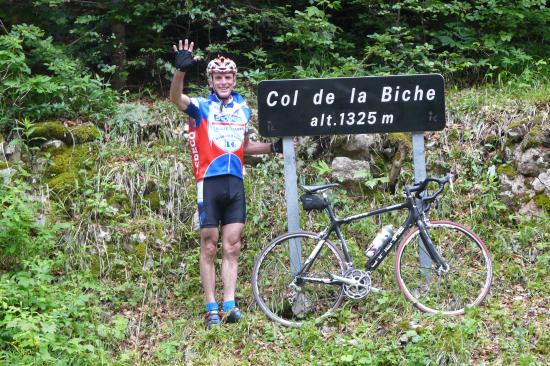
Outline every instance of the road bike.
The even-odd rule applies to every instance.
[[[491,257],[486,245],[473,231],[459,224],[447,220],[429,221],[428,214],[431,208],[436,206],[447,183],[452,186],[452,176],[448,174],[441,178],[430,177],[419,183],[404,187],[405,202],[338,219],[326,192],[339,184],[308,185],[302,186],[306,193],[300,197],[305,210],[324,210],[330,219],[330,224],[321,232],[296,231],[278,236],[262,249],[255,262],[252,278],[252,285],[254,297],[261,310],[271,319],[283,325],[298,327],[305,321],[323,319],[339,306],[345,298],[360,299],[372,292],[381,291],[371,285],[371,274],[387,256],[391,249],[397,245],[395,260],[395,271],[397,283],[405,298],[423,312],[456,315],[464,314],[466,308],[479,305],[487,295],[492,281],[492,268]],[[398,210],[408,210],[408,215],[404,223],[383,241],[378,240],[377,248],[369,247],[365,269],[356,268],[340,227],[358,220],[391,212]],[[332,243],[329,238],[334,231],[339,247]]]

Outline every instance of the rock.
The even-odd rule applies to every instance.
[[[540,217],[542,214],[543,210],[537,206],[535,202],[531,199],[528,203],[519,210],[519,214],[526,217],[530,218],[535,217]]]
[[[546,148],[550,148],[550,129],[546,130],[545,129],[542,139],[542,143],[541,141],[542,146]]]
[[[549,164],[547,155],[550,154],[550,149],[544,148],[542,147],[530,148],[523,152],[522,151],[521,147],[518,146],[514,152],[515,156],[516,164],[518,172],[526,176],[536,177],[538,175],[549,167]]]
[[[21,161],[21,145],[19,144],[9,144],[11,143],[4,142],[2,147],[3,149],[3,153],[6,157],[9,162],[16,162]]]
[[[507,131],[507,134],[510,139],[513,143],[517,143],[521,141],[524,137],[527,134],[528,130],[527,126],[523,125],[520,126],[516,127],[514,127]]]
[[[350,184],[360,182],[364,179],[364,174],[370,174],[370,165],[368,162],[361,160],[353,160],[346,157],[335,157],[331,165],[332,169],[332,176],[336,179],[340,181],[344,184]]]
[[[377,141],[376,135],[368,134],[359,134],[357,135],[351,135],[346,137],[345,139],[335,143],[333,147],[335,153],[339,156],[348,157],[354,159],[368,159],[370,155],[370,150],[376,145]]]
[[[531,184],[536,193],[541,193],[545,191],[550,195],[550,169],[545,172],[541,173],[538,177],[534,178]]]
[[[49,163],[49,159],[44,156],[37,156],[34,160],[31,168],[33,173],[36,175],[43,175],[47,168]]]
[[[532,191],[529,190],[525,184],[525,177],[521,175],[518,175],[514,177],[510,177],[504,173],[499,175],[499,179],[501,184],[502,190],[500,194],[501,198],[511,207],[516,207],[520,198],[532,195]]]
[[[11,183],[11,178],[15,172],[15,169],[9,168],[5,168],[7,169],[1,169],[0,172],[0,179],[4,179],[3,180],[6,185]]]
[[[42,144],[41,147],[42,150],[47,150],[45,149],[51,148],[58,149],[65,146],[65,144],[63,141],[59,140],[49,140]]]

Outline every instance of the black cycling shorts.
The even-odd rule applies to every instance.
[[[209,177],[204,179],[197,184],[197,192],[200,228],[218,227],[233,223],[245,223],[246,211],[244,186],[242,179],[232,175],[220,175],[222,176]]]

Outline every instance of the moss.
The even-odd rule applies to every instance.
[[[137,260],[142,263],[144,261],[145,261],[147,253],[147,244],[144,242],[142,242],[134,247],[134,253],[136,260]]]
[[[45,173],[49,177],[57,176],[56,175],[73,171],[77,171],[85,168],[95,161],[95,156],[97,153],[97,146],[90,144],[85,144],[72,147],[65,147],[53,150],[53,157],[51,165],[47,168]]]
[[[541,194],[537,194],[534,198],[534,201],[537,205],[539,207],[549,213],[550,213],[550,197],[543,193],[539,193]]]
[[[46,181],[51,190],[57,193],[69,193],[74,190],[80,180],[78,173],[74,171],[67,171],[69,172],[62,173]]]
[[[59,201],[64,201],[66,195],[74,192],[85,176],[85,171],[90,170],[95,162],[95,157],[97,153],[97,146],[90,144],[72,146],[61,148],[52,157],[52,162],[46,169],[44,173],[47,183],[52,190],[58,194]]]
[[[508,177],[512,179],[516,177],[518,174],[518,172],[514,165],[508,164],[502,164],[497,167],[497,172],[500,176],[500,174],[504,174]]]
[[[111,194],[107,197],[107,201],[108,205],[115,207],[119,210],[119,214],[124,213],[130,213],[131,207],[129,199],[127,195],[123,193],[117,193],[119,192]],[[118,215],[121,219],[126,220],[126,218],[122,215]]]
[[[487,136],[485,143],[488,144],[490,144],[495,147],[500,145],[501,143],[500,137],[496,135],[489,135],[491,136]]]
[[[30,134],[31,144],[36,145],[40,144],[46,141],[53,140],[60,140],[68,144],[72,144],[73,140],[71,136],[70,130],[61,123],[52,121],[36,123],[33,127],[32,133]]]
[[[9,168],[9,164],[8,163],[4,161],[0,161],[0,170],[1,170]]]
[[[87,123],[71,128],[70,131],[72,134],[76,143],[80,144],[88,142],[92,142],[101,139],[102,134],[98,127],[90,123]]]
[[[522,150],[524,151],[530,148],[533,148],[541,146],[544,137],[544,133],[541,129],[539,126],[532,128],[524,138],[521,145],[522,146]]]
[[[412,150],[412,143],[410,135],[400,132],[398,133],[392,133],[388,134],[388,140],[392,146],[398,146],[401,142],[405,145],[408,150]]]
[[[160,208],[160,195],[158,191],[154,191],[142,197],[149,203],[151,209],[157,212]]]
[[[533,126],[540,127],[542,127],[544,124],[544,118],[542,114],[538,114],[534,116],[532,120]]]
[[[460,133],[458,129],[456,128],[451,128],[448,132],[448,141],[450,142],[454,142],[458,141],[460,137]]]
[[[529,123],[529,119],[525,117],[517,120],[515,120],[513,121],[508,124],[507,129],[512,129],[516,128],[521,127],[528,124]]]
[[[93,276],[99,278],[101,274],[101,260],[99,256],[100,255],[94,255],[91,260],[90,266],[90,270]]]

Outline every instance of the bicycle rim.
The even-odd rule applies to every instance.
[[[441,313],[449,315],[458,315],[463,314],[466,308],[480,304],[489,291],[492,279],[492,265],[488,249],[481,239],[470,230],[458,224],[448,221],[433,221],[427,225],[429,235],[436,248],[449,265],[449,269],[446,273],[438,272],[435,263],[432,263],[420,237],[418,228],[414,228],[407,236],[398,247],[396,255],[396,275],[398,284],[406,298],[422,311],[429,313]],[[421,259],[421,252],[423,257],[429,260]]]
[[[263,249],[256,261],[253,272],[252,285],[255,299],[262,311],[271,319],[283,325],[299,327],[303,321],[313,320],[323,318],[340,305],[344,296],[342,286],[304,281],[298,284],[298,291],[289,286],[294,278],[291,273],[290,252],[291,246],[298,244],[301,248],[301,260],[298,264],[299,268],[311,253],[319,240],[317,234],[305,232],[296,232],[278,237]],[[311,268],[305,276],[323,278],[328,278],[327,273],[342,275],[345,270],[344,260],[333,244],[327,241],[323,245]]]

